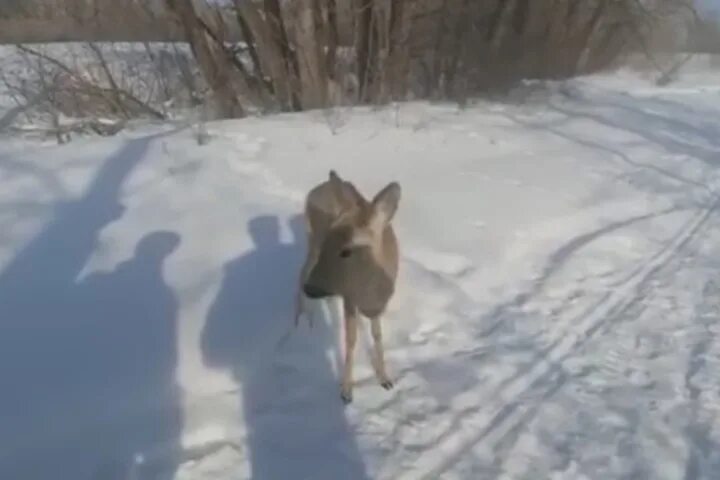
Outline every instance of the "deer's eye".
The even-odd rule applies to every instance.
[[[352,254],[352,249],[347,247],[345,248],[343,248],[340,252],[340,257],[343,258],[349,258]]]

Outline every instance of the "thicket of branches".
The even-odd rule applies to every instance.
[[[31,21],[31,25],[60,25],[64,28],[81,27],[90,38],[97,38],[96,32],[111,24],[120,38],[127,38],[128,42],[85,42],[46,44],[19,44],[3,50],[0,72],[0,92],[10,97],[15,105],[0,121],[0,129],[10,128],[25,119],[26,128],[49,132],[65,142],[72,132],[92,131],[101,134],[114,134],[130,120],[137,118],[165,120],[183,110],[189,110],[201,104],[207,89],[190,49],[182,42],[157,43],[137,40],[146,36],[148,26],[161,25],[168,17],[163,1],[129,0],[123,3],[112,0],[23,0],[5,3],[0,16],[7,23]]]
[[[692,17],[692,0],[409,0],[235,0],[216,5],[215,11],[232,11],[245,40],[241,45],[233,45],[209,15],[214,9],[198,9],[198,0],[166,0],[166,4],[181,24],[199,65],[214,95],[216,111],[222,117],[240,116],[257,109],[264,111],[322,108],[343,103],[378,103],[415,97],[460,98],[494,89],[503,89],[523,78],[562,78],[603,68],[628,50],[650,50],[658,32],[667,32],[668,24]]]
[[[14,52],[3,59],[3,67],[0,71],[0,88],[15,102],[15,107],[4,116],[0,124],[7,126],[20,120],[36,129],[54,134],[64,143],[70,133],[89,131],[104,135],[115,133],[129,121],[138,118],[167,120],[183,110],[189,110],[201,104],[205,90],[204,83],[190,51],[181,44],[102,44],[88,43],[84,44],[44,45],[19,45],[14,47]]]
[[[511,89],[521,79],[558,79],[595,71],[617,61],[624,53],[642,51],[651,59],[655,48],[667,48],[694,19],[691,0],[205,0],[127,0],[31,0],[46,7],[44,15],[57,15],[57,10],[46,10],[52,5],[77,24],[111,19],[126,30],[130,40],[136,27],[149,20],[174,22],[169,29],[180,33],[184,43],[159,44],[138,42],[128,45],[86,43],[57,56],[37,46],[20,45],[16,48],[22,61],[16,75],[6,69],[1,79],[26,115],[30,106],[59,124],[58,117],[75,117],[97,127],[99,118],[121,123],[138,116],[164,119],[178,109],[202,106],[202,114],[226,119],[250,114],[325,108],[341,105],[378,104],[415,98],[449,99],[461,102],[474,95]]]

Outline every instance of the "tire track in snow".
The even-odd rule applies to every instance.
[[[545,383],[558,372],[558,367],[589,339],[593,337],[610,319],[624,311],[638,300],[636,293],[643,284],[667,264],[703,227],[720,204],[720,198],[716,197],[711,205],[693,217],[692,221],[676,235],[672,242],[653,257],[622,284],[609,293],[578,322],[576,327],[559,336],[547,347],[533,366],[522,375],[508,378],[496,396],[501,402],[487,409],[468,411],[458,420],[455,431],[433,446],[433,455],[420,455],[413,464],[412,470],[393,476],[399,480],[428,480],[438,478],[466,453],[483,440],[488,440],[489,447],[495,445],[510,432],[536,408],[536,403],[522,403],[516,400],[528,397],[534,389]],[[548,389],[552,394],[563,382],[561,374],[559,379],[550,383]],[[549,392],[540,392],[540,397],[545,397]],[[512,399],[508,404],[501,399]]]

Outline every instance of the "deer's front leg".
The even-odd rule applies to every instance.
[[[341,388],[341,398],[345,404],[352,402],[353,374],[353,365],[354,351],[357,339],[358,327],[358,320],[357,309],[353,306],[345,302],[344,312],[345,324],[344,334],[345,342],[345,357]]]
[[[374,350],[374,356],[373,361],[375,368],[376,375],[381,386],[387,390],[393,389],[394,385],[392,381],[387,374],[384,357],[384,352],[381,323],[379,317],[370,318],[371,324],[371,333],[373,338]]]
[[[306,313],[303,288],[309,274],[310,270],[314,265],[318,255],[317,248],[310,237],[308,240],[308,250],[306,258],[299,275],[298,283],[295,302],[294,320],[295,328],[299,325],[300,316],[304,313]],[[311,329],[313,326],[313,319],[311,315],[309,321]]]

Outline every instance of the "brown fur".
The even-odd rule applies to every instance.
[[[393,295],[398,271],[399,249],[391,222],[400,201],[400,185],[394,182],[390,183],[370,201],[366,200],[352,184],[342,179],[332,170],[328,180],[318,185],[310,191],[306,198],[305,213],[308,230],[308,254],[301,273],[296,320],[297,324],[302,308],[303,293],[314,298],[341,296],[344,303],[345,325],[345,363],[342,380],[341,395],[344,401],[349,402],[352,398],[353,353],[357,336],[358,320],[360,313],[370,319],[374,346],[374,366],[379,381],[384,388],[390,389],[393,385],[385,370],[380,319]]]

